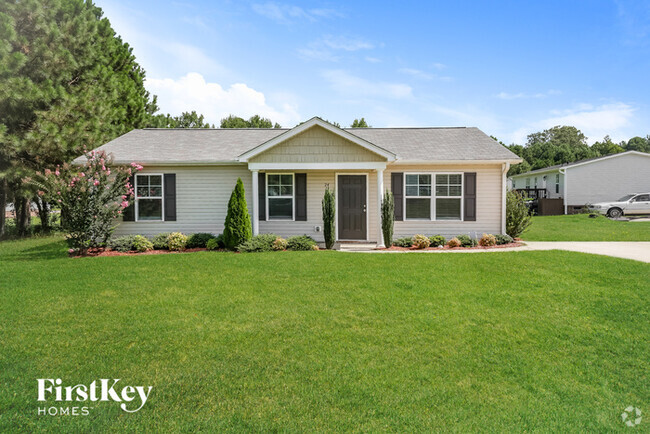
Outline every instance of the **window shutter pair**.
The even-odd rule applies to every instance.
[[[295,189],[294,193],[295,199],[295,221],[307,221],[307,173],[294,173],[295,185]],[[258,173],[258,197],[259,221],[266,221],[266,173]]]
[[[476,172],[466,172],[464,175],[464,212],[463,221],[476,221]],[[395,221],[404,221],[403,198],[403,192],[404,174],[400,172],[391,173],[391,188],[394,198],[394,217]]]
[[[163,174],[164,192],[163,202],[164,216],[164,221],[176,221],[176,174]],[[135,221],[135,198],[133,198],[130,205],[123,210],[123,221]],[[133,175],[129,179],[130,186],[135,187],[135,179]]]

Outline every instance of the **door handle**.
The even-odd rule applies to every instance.
[[[363,208],[363,212],[366,213],[366,204],[364,204]]]

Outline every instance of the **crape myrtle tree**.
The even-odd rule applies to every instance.
[[[44,196],[38,196],[31,183],[24,184],[21,180],[45,169],[52,169],[81,154],[84,146],[92,149],[132,129],[144,127],[156,109],[156,99],[147,92],[144,86],[145,73],[133,56],[131,47],[117,36],[100,8],[82,0],[23,0],[0,2],[0,126],[4,132],[0,136],[0,179],[17,209],[28,209],[32,199],[40,205],[42,225],[47,226],[49,207]],[[28,220],[18,219],[18,230],[25,232]]]
[[[236,185],[231,195],[228,205],[227,215],[225,221],[223,236],[224,243],[226,248],[233,250],[242,243],[252,238],[252,226],[245,196],[245,192],[242,180],[238,178]]]

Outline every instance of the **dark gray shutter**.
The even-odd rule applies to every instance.
[[[391,173],[391,189],[394,199],[394,217],[395,221],[403,221],[403,184],[404,180],[403,177],[403,173]]]
[[[266,219],[266,173],[258,173],[258,195],[259,221],[265,221]]]
[[[307,221],[307,173],[296,173],[295,176],[295,220],[298,221]]]
[[[464,175],[464,216],[463,220],[468,221],[476,221],[476,172],[465,172]]]
[[[134,196],[129,200],[130,204],[127,208],[124,209],[122,213],[123,217],[123,221],[135,221],[135,192]],[[129,182],[131,187],[135,189],[135,180],[133,175],[129,177]]]
[[[176,174],[164,174],[164,221],[176,221]]]

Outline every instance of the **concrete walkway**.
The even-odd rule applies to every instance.
[[[650,242],[549,242],[527,241],[525,246],[519,248],[516,250],[564,250],[578,252],[604,255],[640,261],[650,263]]]

